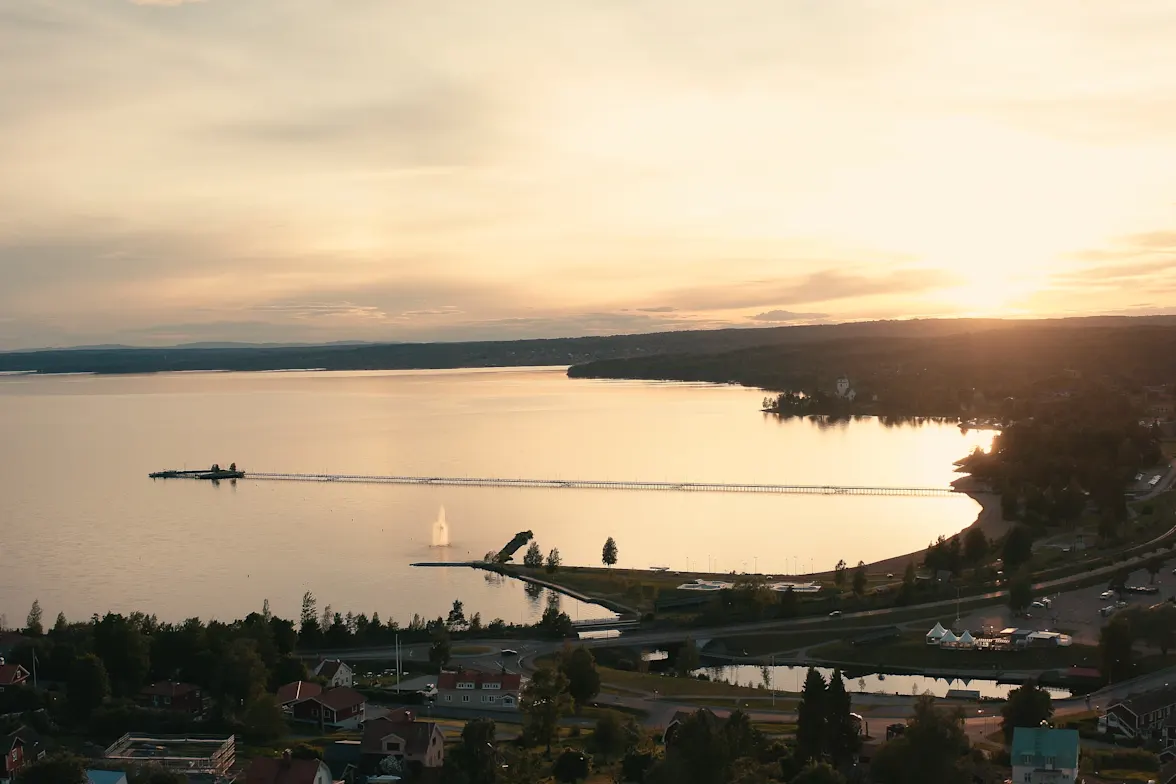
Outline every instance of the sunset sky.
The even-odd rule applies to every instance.
[[[143,345],[204,341],[441,340],[551,336],[928,316],[1176,313],[1176,4],[1170,0],[984,0],[581,0],[201,0],[0,0],[0,349],[116,342]]]

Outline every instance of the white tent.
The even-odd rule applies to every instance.
[[[959,647],[973,647],[975,644],[975,640],[967,629],[957,640]]]
[[[942,625],[938,621],[934,628],[927,633],[926,638],[927,645],[937,645],[943,637],[946,631]]]
[[[939,641],[939,645],[950,644],[954,645],[959,642],[959,638],[952,632],[948,629],[941,637]]]

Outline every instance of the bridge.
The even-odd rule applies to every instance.
[[[523,488],[534,489],[587,489],[641,491],[770,494],[949,497],[957,492],[949,487],[917,487],[740,483],[603,480],[482,477],[424,476],[280,473],[254,472],[242,472],[238,478],[275,481],[330,482],[376,484]],[[176,478],[199,479],[210,477],[190,472],[167,471],[154,473],[153,478]]]

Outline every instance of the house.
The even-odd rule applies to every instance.
[[[0,751],[3,755],[3,759],[0,763],[0,784],[8,784],[13,781],[23,768],[45,756],[39,736],[32,730],[24,726],[14,731],[0,737]]]
[[[365,723],[361,749],[366,760],[377,761],[385,757],[392,757],[407,763],[410,769],[441,768],[444,758],[444,734],[434,722],[406,721],[381,718]]]
[[[363,695],[348,687],[337,687],[299,701],[290,706],[293,720],[317,724],[323,727],[350,729],[358,728],[363,721],[365,714],[366,700]]]
[[[288,709],[296,702],[321,694],[323,690],[319,684],[306,681],[296,681],[282,686],[278,689],[276,697],[279,704],[283,709]]]
[[[165,681],[151,684],[140,691],[136,701],[143,707],[200,715],[203,711],[203,699],[201,691],[195,684]]]
[[[1078,771],[1080,741],[1077,730],[1036,727],[1032,728],[1015,727],[1010,757],[1012,768],[1012,780],[1018,784],[1075,784]]]
[[[128,780],[125,772],[121,771],[93,770],[86,770],[87,784],[128,784]]]
[[[290,752],[286,750],[281,758],[254,758],[247,769],[244,780],[246,784],[332,784],[333,780],[329,769],[325,763],[317,759],[295,759],[290,756]]]
[[[1176,686],[1166,686],[1143,693],[1130,695],[1109,705],[1099,720],[1099,730],[1131,738],[1162,741],[1166,746],[1176,742],[1176,698]]]
[[[836,380],[835,393],[838,398],[842,398],[852,402],[856,399],[856,392],[852,387],[849,379],[845,376],[841,376]]]
[[[456,707],[475,707],[483,709],[517,710],[522,686],[522,676],[516,673],[490,673],[472,670],[444,671],[439,674],[437,686],[437,700],[439,704]]]
[[[0,692],[8,687],[19,686],[25,683],[28,679],[30,674],[22,665],[16,664],[6,664],[3,659],[0,659]]]
[[[341,660],[321,660],[312,673],[316,677],[325,679],[327,688],[344,686],[349,687],[354,686],[353,670]]]

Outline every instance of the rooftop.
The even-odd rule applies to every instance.
[[[1033,757],[1035,766],[1043,766],[1047,758],[1055,758],[1057,767],[1077,769],[1080,743],[1078,730],[1039,727],[1033,728],[1015,727],[1011,755],[1013,765],[1021,764],[1021,759],[1027,755]]]
[[[305,681],[298,681],[282,685],[277,692],[277,699],[280,705],[285,705],[319,695],[322,691],[322,687],[317,683]]]
[[[382,718],[367,722],[364,728],[362,746],[364,753],[374,753],[382,751],[381,740],[390,735],[394,735],[404,740],[406,754],[421,755],[428,751],[430,740],[437,727],[433,722],[398,721]]]
[[[516,673],[486,672],[471,670],[463,670],[459,671],[444,671],[440,673],[437,683],[438,689],[456,689],[458,683],[474,683],[474,689],[484,688],[486,684],[498,684],[501,690],[517,690],[521,687],[522,676]]]
[[[1139,694],[1132,694],[1114,704],[1122,704],[1130,710],[1137,716],[1141,716],[1170,705],[1176,704],[1176,686],[1166,686],[1162,688]]]

